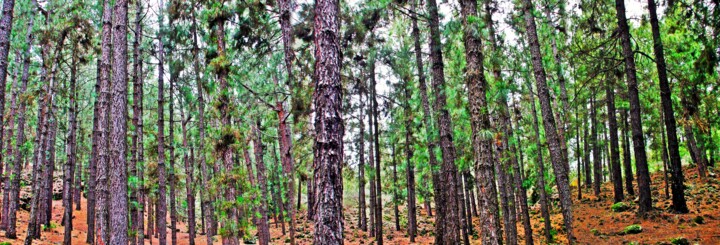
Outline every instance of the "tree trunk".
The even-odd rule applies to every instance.
[[[407,193],[407,231],[410,243],[415,242],[415,237],[417,233],[417,219],[415,185],[415,169],[413,159],[414,154],[413,147],[413,120],[412,109],[409,103],[412,97],[411,90],[410,77],[407,77],[403,85],[404,101],[405,131],[405,147],[406,171]],[[415,8],[415,0],[412,1],[413,8]]]
[[[290,219],[290,244],[295,245],[295,232],[296,220],[295,209],[293,208],[294,188],[294,182],[293,184],[295,170],[294,166],[295,164],[292,155],[292,139],[289,128],[287,127],[286,120],[288,116],[284,110],[283,103],[278,100],[277,106],[278,112],[280,141],[281,159],[283,167],[283,177],[288,180],[285,185],[287,201],[285,205]],[[293,34],[291,18],[293,7],[291,0],[278,0],[279,10],[279,20],[281,27],[282,36],[284,51],[285,66],[288,80],[287,85],[292,92],[292,82],[294,78],[292,68],[295,57],[292,47],[293,43]]]
[[[621,132],[623,140],[623,165],[625,176],[625,185],[628,195],[633,196],[635,195],[633,184],[633,176],[631,162],[631,157],[629,139],[627,133],[628,128],[627,117],[627,110],[623,109],[620,111],[622,123],[623,124]],[[666,157],[666,152],[664,153],[665,157]]]
[[[500,105],[500,111],[502,124],[501,128],[504,130],[505,143],[507,146],[505,155],[512,165],[512,169],[514,176],[514,181],[519,207],[520,216],[522,220],[524,231],[524,240],[526,245],[533,245],[532,229],[530,221],[529,210],[527,204],[527,193],[523,185],[524,179],[521,174],[520,165],[515,155],[516,150],[514,144],[511,144],[511,140],[515,137],[513,134],[514,130],[510,116],[509,107],[504,99]],[[515,142],[519,142],[518,138]]]
[[[98,123],[94,130],[97,132],[97,153],[92,154],[97,156],[95,163],[97,167],[95,186],[96,199],[94,203],[95,213],[95,227],[93,244],[108,244],[110,235],[109,224],[108,180],[109,148],[109,132],[110,91],[112,43],[112,21],[113,17],[112,4],[110,0],[104,0],[103,3],[101,56],[100,75],[100,92],[98,98]]]
[[[645,147],[644,136],[642,130],[641,108],[638,90],[634,54],[630,38],[630,34],[625,11],[625,5],[624,0],[615,0],[616,13],[618,21],[619,33],[622,43],[623,53],[625,64],[625,72],[627,77],[628,93],[630,108],[630,115],[632,131],[633,145],[636,164],[638,185],[639,191],[638,212],[640,216],[644,216],[647,212],[652,210],[652,203],[650,187],[650,179]]]
[[[666,136],[665,127],[661,126],[660,125],[661,131],[661,156],[663,163],[664,185],[665,183],[665,195],[666,199],[670,199],[670,192],[668,180],[668,167],[667,169],[669,159],[668,158],[667,146],[666,141]]]
[[[435,195],[438,212],[436,223],[435,243],[440,245],[445,244],[458,244],[460,240],[459,212],[456,181],[457,175],[457,168],[455,164],[455,148],[453,144],[452,133],[452,124],[448,109],[446,107],[445,78],[443,67],[442,45],[440,36],[438,6],[435,0],[427,0],[427,8],[429,16],[430,38],[430,59],[432,64],[431,68],[433,92],[437,95],[434,106],[439,133],[442,156],[443,162],[440,168],[439,176]]]
[[[538,152],[536,153],[537,157],[538,177],[537,183],[540,197],[541,213],[543,218],[544,230],[544,234],[546,239],[546,243],[551,243],[553,239],[551,223],[549,211],[549,201],[547,195],[546,189],[544,160],[543,155],[543,145],[540,137],[539,124],[535,102],[535,93],[529,78],[526,74],[525,79],[529,90],[531,110],[532,110],[533,124],[533,128]],[[587,149],[587,140],[586,142],[585,149]]]
[[[366,211],[365,188],[366,179],[365,176],[365,127],[364,114],[365,106],[363,98],[363,94],[361,90],[359,98],[360,104],[358,123],[359,125],[359,136],[358,143],[359,147],[358,152],[358,169],[359,201],[359,226],[362,231],[367,231],[367,218]]]
[[[394,213],[395,229],[396,231],[400,231],[399,209],[398,204],[400,198],[399,197],[397,191],[398,187],[397,186],[397,179],[398,181],[397,172],[397,164],[396,159],[397,157],[395,149],[396,149],[394,143],[392,146],[392,151],[391,153],[392,157],[393,175],[392,185],[393,191],[393,207]]]
[[[197,96],[198,117],[197,121],[198,133],[198,141],[201,147],[205,144],[205,104],[204,95],[205,85],[200,76],[202,71],[200,68],[200,51],[198,43],[198,29],[196,12],[193,7],[192,16],[193,48],[193,68],[198,89]],[[212,241],[212,236],[216,235],[216,230],[214,214],[214,208],[212,204],[215,199],[206,192],[202,192],[205,194],[201,197],[204,216],[202,217],[207,241]],[[205,155],[202,150],[199,153],[199,162],[201,173],[201,184],[206,187],[209,186],[210,176],[206,161]]]
[[[15,116],[15,124],[17,124],[17,128],[15,140],[15,149],[13,157],[12,164],[8,166],[8,173],[5,185],[5,193],[8,193],[7,213],[3,207],[3,222],[6,229],[6,238],[13,239],[17,239],[16,221],[17,223],[17,211],[19,204],[20,178],[22,167],[23,152],[21,148],[25,143],[25,120],[28,100],[20,100],[19,107]],[[29,79],[29,70],[31,62],[32,45],[33,41],[32,29],[34,24],[33,17],[31,14],[27,26],[26,42],[29,48],[24,52],[23,63],[23,69],[19,94],[23,95],[26,93]]]
[[[379,115],[377,97],[377,85],[375,77],[375,60],[371,60],[369,63],[369,79],[371,88],[371,101],[373,128],[373,141],[375,154],[374,155],[375,173],[374,178],[376,191],[375,208],[375,219],[376,223],[375,236],[378,245],[383,245],[383,221],[382,216],[383,212],[382,207],[383,206],[382,199],[381,167],[381,158],[379,137],[381,132],[378,120]],[[370,41],[370,49],[373,50],[373,41]],[[373,34],[371,34],[371,39],[375,38]]]
[[[75,167],[77,159],[76,141],[77,133],[77,116],[76,112],[77,104],[76,98],[77,90],[76,81],[77,83],[77,57],[75,48],[73,48],[72,60],[70,69],[70,78],[69,99],[68,106],[69,110],[68,119],[69,123],[68,130],[69,130],[66,141],[66,147],[67,159],[64,168],[63,198],[64,214],[63,218],[64,234],[63,244],[67,245],[71,244],[72,219],[73,189],[72,185],[74,181]]]
[[[590,101],[591,127],[591,138],[593,149],[593,177],[594,181],[593,185],[594,195],[599,198],[600,192],[600,188],[603,181],[602,178],[602,173],[601,152],[600,143],[598,139],[598,131],[597,108],[595,104],[595,98],[593,94]]]
[[[497,162],[494,164],[495,170],[498,174],[498,187],[500,191],[500,197],[502,212],[503,223],[504,223],[505,244],[513,245],[517,245],[517,241],[518,235],[517,236],[516,218],[514,210],[513,199],[514,201],[512,188],[510,185],[508,168],[505,163]],[[494,153],[499,155],[502,151],[502,141],[494,145]],[[497,156],[497,159],[502,159],[502,156]]]
[[[260,198],[260,204],[258,208],[260,215],[258,226],[258,242],[262,245],[267,245],[270,240],[270,236],[268,222],[268,195],[266,173],[266,168],[263,160],[264,152],[264,147],[262,141],[260,127],[260,121],[258,121],[253,129],[254,133],[254,144],[255,159],[257,174],[257,179],[261,193]]]
[[[653,46],[658,73],[661,93],[661,101],[667,135],[668,149],[670,163],[669,165],[672,172],[671,178],[673,199],[672,197],[672,207],[675,212],[681,213],[685,213],[689,212],[686,202],[684,192],[684,178],[681,163],[676,128],[676,124],[674,116],[674,111],[672,105],[672,92],[668,81],[665,61],[663,48],[655,1],[649,0],[648,7],[650,14],[650,21],[653,37]],[[704,151],[701,157],[704,158]]]
[[[187,222],[189,237],[189,244],[194,245],[195,243],[196,232],[195,203],[194,173],[194,154],[189,155],[188,152],[193,153],[193,149],[190,147],[188,142],[187,125],[191,118],[191,115],[188,115],[187,119],[183,120],[181,125],[182,131],[182,140],[183,148],[185,151],[183,158],[186,178],[185,177],[187,205]],[[181,109],[181,118],[185,118],[183,111]]]
[[[612,172],[612,178],[614,190],[614,202],[621,202],[624,198],[622,176],[620,164],[620,160],[618,136],[618,126],[615,107],[614,82],[612,78],[606,79],[606,99],[608,120],[610,147],[610,164]]]
[[[557,126],[554,118],[550,101],[549,90],[547,86],[545,69],[542,64],[542,56],[536,28],[535,19],[532,14],[534,8],[531,0],[523,0],[524,17],[527,27],[526,33],[528,40],[528,45],[531,50],[533,71],[535,75],[538,93],[543,119],[543,124],[548,142],[555,178],[560,200],[564,223],[569,243],[575,243],[572,222],[572,203],[571,194],[569,189],[567,165],[564,161],[560,142],[560,138],[557,132]]]
[[[136,244],[140,244],[144,243],[144,204],[146,191],[144,188],[144,158],[143,135],[143,77],[142,64],[143,60],[140,45],[142,41],[142,12],[142,1],[136,1],[135,34],[135,38],[133,42],[133,54],[134,58],[133,65],[133,124],[135,131],[132,144],[135,151],[133,155],[134,163],[130,164],[140,165],[135,167],[134,173],[138,180],[134,190],[134,199],[138,204],[136,209],[131,219],[133,230],[136,234]]]
[[[492,165],[491,146],[491,140],[482,136],[482,132],[490,130],[489,112],[486,98],[487,82],[483,73],[484,69],[483,65],[484,61],[481,33],[477,25],[471,21],[478,18],[477,7],[477,1],[467,0],[461,0],[461,4],[463,20],[463,37],[466,53],[467,66],[466,75],[466,85],[468,89],[469,108],[471,115],[472,140],[474,155],[476,177],[479,184],[479,194],[481,201],[480,224],[483,243],[492,244],[500,244],[502,239],[500,234],[495,177]],[[494,36],[491,36],[491,45],[495,52]],[[493,25],[491,17],[487,16],[489,25]],[[489,27],[493,33],[493,27]]]
[[[434,131],[432,115],[433,116],[429,103],[427,87],[424,71],[424,67],[422,57],[422,51],[420,39],[420,33],[417,21],[416,10],[417,0],[412,0],[411,6],[412,35],[414,39],[414,50],[418,75],[418,82],[421,96],[423,111],[423,124],[425,124],[427,145],[429,157],[429,166],[438,166],[437,159],[434,149],[435,149],[436,143],[432,133],[428,133]],[[438,174],[433,170],[431,176],[434,189],[437,189],[437,185],[439,184]],[[427,199],[426,197],[425,205],[428,215],[432,217],[432,209],[429,200],[429,194]],[[423,176],[424,180],[429,176]],[[437,232],[440,227],[436,227]]]
[[[7,73],[8,63],[9,65],[8,59],[10,48],[10,40],[12,32],[14,12],[15,0],[3,0],[2,16],[0,19],[0,115],[5,115],[5,93]],[[4,131],[4,127],[0,126],[0,146],[3,141]],[[3,154],[0,154],[0,175],[2,172]],[[0,119],[0,125],[3,125],[3,119]]]
[[[12,91],[11,97],[10,110],[6,117],[6,123],[8,127],[8,130],[4,131],[4,142],[0,142],[0,149],[6,149],[6,155],[10,157],[14,156],[13,151],[12,140],[14,123],[14,119],[17,109],[18,87],[19,89],[18,81],[20,80],[18,77],[19,70],[22,70],[22,65],[21,61],[22,57],[20,49],[17,49],[15,63],[19,68],[17,66],[14,70],[12,86],[10,90]],[[7,230],[7,218],[9,193],[7,191],[3,191],[2,200],[2,207],[0,213],[0,230]],[[0,182],[4,186],[8,186],[9,182],[6,176],[9,176],[11,158],[8,161],[7,171],[5,168],[4,162],[0,159]]]
[[[176,169],[175,163],[174,128],[175,121],[174,118],[174,107],[175,103],[174,96],[174,84],[177,78],[175,74],[179,74],[180,71],[173,71],[173,66],[170,66],[169,96],[169,115],[168,126],[169,134],[168,132],[169,143],[168,141],[169,158],[168,179],[169,189],[168,196],[170,208],[170,215],[171,245],[177,245],[177,219],[176,194],[177,183],[175,175]],[[172,50],[171,48],[170,62],[172,65],[173,61]],[[170,21],[171,30],[174,22]]]
[[[158,18],[160,32],[158,30],[157,39],[159,40],[157,53],[158,63],[158,74],[157,119],[157,155],[158,153],[157,166],[158,190],[155,214],[156,220],[156,226],[159,233],[158,236],[159,244],[167,244],[167,196],[167,181],[166,172],[165,137],[164,104],[165,106],[164,79],[164,60],[165,52],[163,34],[164,34],[163,25],[164,19],[161,8]],[[159,6],[164,6],[163,1],[161,1]]]
[[[112,151],[109,167],[114,170],[109,177],[109,187],[111,191],[109,198],[110,211],[109,221],[111,233],[109,244],[128,244],[128,203],[127,184],[128,180],[127,171],[126,153],[127,145],[127,116],[128,112],[127,83],[128,79],[127,66],[127,42],[128,0],[116,0],[113,11],[114,16],[113,23],[113,73],[111,113],[111,122],[110,143]]]
[[[586,150],[581,148],[580,144],[581,140],[580,139],[581,125],[584,120],[580,122],[580,117],[576,106],[575,114],[576,122],[576,129],[575,133],[576,139],[576,145],[575,152],[577,163],[577,176],[578,200],[582,200],[582,171],[583,173],[582,167],[583,163],[582,162],[583,158],[582,155],[584,155]]]
[[[314,30],[324,30],[320,32],[315,32],[315,73],[316,85],[313,97],[315,112],[315,141],[313,167],[314,165],[314,198],[317,202],[314,215],[314,244],[343,244],[342,191],[343,140],[344,126],[342,115],[342,101],[343,94],[340,73],[342,64],[338,37],[340,27],[339,16],[339,1],[317,0],[315,6],[315,17]]]

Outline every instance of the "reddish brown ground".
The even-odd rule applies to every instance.
[[[652,190],[656,211],[652,213],[648,219],[640,219],[635,216],[635,208],[626,212],[615,213],[610,210],[612,203],[612,186],[606,182],[599,198],[592,195],[591,191],[583,193],[583,200],[578,202],[576,195],[574,202],[574,228],[580,244],[626,244],[634,241],[640,244],[661,244],[677,237],[685,237],[693,244],[720,244],[720,210],[718,206],[720,183],[714,176],[702,183],[698,180],[696,169],[686,169],[686,176],[688,205],[691,211],[687,214],[674,214],[669,212],[670,200],[666,199],[662,175],[653,175]],[[374,244],[374,240],[369,234],[358,229],[357,207],[346,207],[345,219],[345,245]],[[395,231],[392,207],[386,204],[384,208],[384,244],[411,244],[405,234],[405,230]],[[431,244],[433,240],[433,218],[427,216],[424,210],[420,210],[418,233],[415,244]],[[74,212],[73,244],[84,244],[87,230],[85,207],[85,198],[82,202],[83,210]],[[298,214],[297,240],[299,244],[312,244],[312,227],[306,220],[304,210]],[[61,244],[63,237],[63,226],[59,226],[43,232],[41,239],[32,244]],[[28,211],[19,212],[18,233],[20,240],[9,240],[4,238],[4,232],[0,232],[0,242],[10,242],[10,244],[21,244],[26,234]],[[544,243],[542,223],[538,212],[532,210],[533,237],[537,244]],[[272,244],[284,244],[288,235],[283,235],[281,229],[272,222],[271,227]],[[642,233],[633,235],[623,235],[619,233],[630,224],[640,224],[643,229]],[[59,225],[62,214],[61,201],[54,201],[52,222]],[[187,229],[183,223],[179,223],[178,244],[184,245],[188,244]],[[554,229],[559,230],[563,219],[555,205],[551,221]],[[567,242],[564,232],[560,231],[555,242],[563,245]],[[204,235],[196,238],[196,245],[207,245]],[[704,224],[698,224],[693,220],[700,215],[704,218]],[[523,234],[522,225],[518,223],[519,234]],[[476,236],[471,244],[480,244]],[[213,244],[220,244],[218,236]],[[157,244],[157,238],[153,238],[152,244]],[[625,202],[634,203],[629,197]],[[478,220],[474,218],[476,230]],[[150,239],[144,244],[151,244]],[[573,193],[578,193],[576,187]],[[405,228],[405,222],[400,224]]]

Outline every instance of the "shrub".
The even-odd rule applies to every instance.
[[[623,202],[617,202],[611,206],[611,209],[615,212],[622,212],[626,211],[630,209],[630,206]]]
[[[627,226],[623,231],[624,234],[637,234],[642,232],[642,227],[638,224],[632,224],[634,225]]]

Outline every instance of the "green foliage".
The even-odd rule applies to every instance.
[[[643,230],[642,226],[641,226],[638,224],[634,224],[628,226],[623,229],[623,234],[637,234],[642,232]]]
[[[612,210],[615,212],[623,212],[629,210],[631,207],[627,204],[624,202],[617,202],[611,206],[611,210]]]
[[[678,238],[674,238],[670,239],[670,242],[674,245],[690,245],[690,243],[688,239],[683,237],[676,237]]]

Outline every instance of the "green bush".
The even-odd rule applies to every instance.
[[[673,238],[670,240],[672,244],[677,245],[690,245],[689,240],[683,237],[679,237],[677,238]]]
[[[637,234],[642,232],[642,227],[638,224],[632,224],[634,225],[627,226],[623,231],[624,234]]]
[[[615,212],[622,212],[626,211],[630,209],[630,206],[623,202],[617,202],[611,206],[611,209]]]

